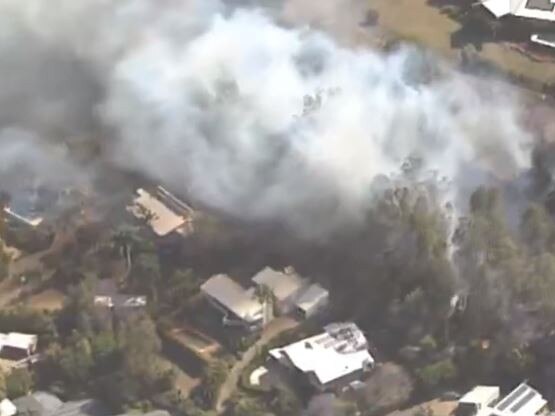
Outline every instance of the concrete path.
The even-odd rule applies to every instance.
[[[263,331],[259,339],[249,348],[244,352],[241,359],[235,363],[230,370],[227,378],[221,387],[216,402],[215,408],[218,414],[222,414],[225,410],[225,402],[232,396],[236,389],[240,376],[245,369],[256,356],[257,352],[266,345],[273,339],[282,333],[299,325],[299,322],[289,317],[281,317],[273,320]]]

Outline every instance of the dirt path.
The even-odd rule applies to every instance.
[[[218,414],[222,414],[225,410],[224,404],[232,395],[236,390],[239,379],[243,371],[256,356],[257,352],[274,338],[284,332],[295,327],[300,323],[290,318],[286,317],[282,317],[274,320],[266,327],[258,340],[248,349],[244,353],[242,357],[230,370],[227,378],[221,387],[216,402],[215,408]]]

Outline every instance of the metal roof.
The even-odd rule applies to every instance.
[[[269,354],[278,360],[285,356],[296,368],[305,373],[313,373],[321,384],[325,384],[362,369],[369,365],[373,364],[374,360],[368,351],[366,339],[356,325],[351,323],[326,326],[326,332],[294,343],[284,347],[271,350]]]
[[[128,210],[138,218],[142,218],[144,214],[139,207],[153,214],[153,218],[150,219],[149,224],[153,231],[159,236],[164,236],[175,230],[181,226],[187,221],[186,217],[175,212],[167,206],[159,199],[152,195],[144,189],[137,189],[137,196],[134,200],[132,206],[128,207]]]
[[[267,286],[273,293],[277,300],[282,301],[298,293],[306,284],[305,280],[300,277],[293,269],[287,269],[283,272],[275,270],[269,267],[266,267],[255,275],[252,280],[257,284]]]
[[[522,383],[518,386],[494,407],[494,412],[500,415],[521,416],[536,415],[547,403],[540,393],[525,383]]]
[[[251,291],[246,290],[228,276],[223,274],[218,274],[208,279],[201,287],[201,291],[215,300],[238,317],[248,322],[253,322],[262,318],[263,307]]]
[[[296,302],[296,306],[304,311],[310,310],[313,307],[329,297],[329,292],[317,284],[311,284],[299,297]]]

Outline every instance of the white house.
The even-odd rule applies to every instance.
[[[155,234],[161,237],[165,236],[175,231],[185,235],[192,230],[194,210],[162,187],[158,186],[154,193],[150,193],[143,189],[136,190],[137,195],[127,210],[140,219],[148,219],[148,223]]]
[[[318,284],[312,284],[303,292],[299,296],[295,303],[298,313],[304,318],[308,318],[314,315],[326,307],[329,303],[329,292]]]
[[[223,324],[229,326],[242,326],[250,330],[258,329],[264,325],[265,309],[260,301],[256,296],[253,288],[247,290],[233,280],[229,276],[222,274],[218,274],[208,279],[201,287],[201,291],[208,301],[224,315]]]
[[[35,353],[36,351],[38,340],[38,336],[29,334],[17,333],[0,334],[0,355],[6,357],[20,359],[25,358]]]
[[[459,402],[456,412],[456,416],[471,416],[475,415],[484,416],[537,416],[547,413],[547,402],[540,393],[531,387],[526,383],[522,383],[503,398],[499,400],[499,388],[491,386],[478,386],[462,397]]]
[[[271,358],[287,368],[295,372],[318,391],[332,391],[337,390],[354,381],[359,380],[374,366],[374,360],[368,350],[367,340],[359,328],[353,323],[337,323],[325,326],[323,333],[280,348],[272,349],[269,353]]]
[[[521,17],[528,18],[550,21],[555,21],[555,0],[482,0],[482,5],[497,18],[508,15],[513,15]]]
[[[475,415],[485,409],[489,408],[500,398],[500,388],[497,386],[488,386],[480,385],[475,387],[459,399],[457,410],[457,416]]]
[[[282,271],[277,271],[269,267],[266,267],[255,275],[252,280],[256,286],[266,286],[272,293],[275,300],[276,309],[282,314],[286,314],[292,311],[295,305],[295,302],[300,294],[307,287],[307,281],[299,276],[291,266]]]

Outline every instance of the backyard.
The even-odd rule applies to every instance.
[[[398,38],[421,44],[431,49],[440,55],[452,59],[457,59],[460,49],[453,46],[453,38],[461,28],[460,24],[443,13],[440,6],[430,4],[430,0],[368,0],[368,6],[379,14],[378,24],[380,29]],[[494,64],[503,72],[527,78],[540,83],[555,83],[555,64],[534,61],[521,53],[513,49],[508,44],[488,42],[483,44],[482,50],[476,51],[479,57]]]

